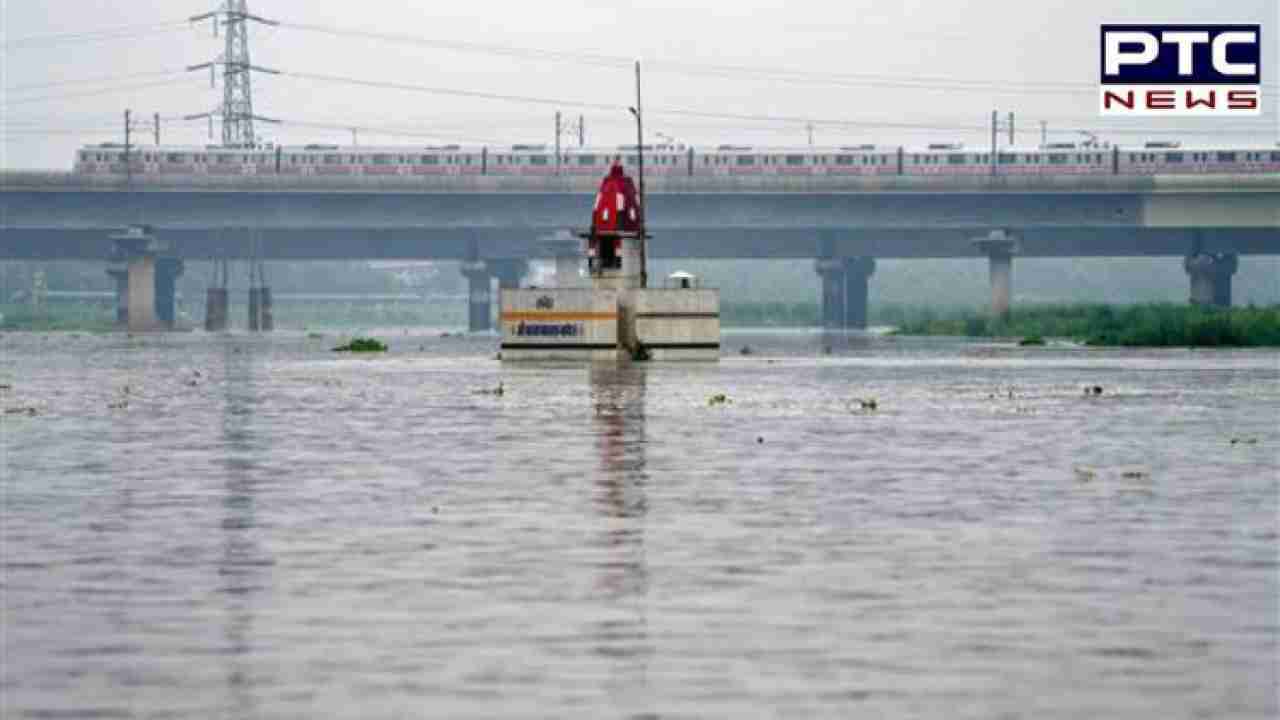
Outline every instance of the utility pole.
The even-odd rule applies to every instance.
[[[131,110],[127,109],[124,112],[124,159],[126,170],[126,178],[128,186],[132,187],[132,167],[130,155],[131,151]]]
[[[990,174],[994,177],[997,173],[997,150],[998,114],[998,110],[993,110],[991,117],[991,143],[990,166]]]
[[[1008,114],[1008,129],[1009,145],[1011,146],[1016,144],[1015,136],[1014,113],[1015,112],[1011,111]]]
[[[350,129],[352,136],[352,146],[359,146],[358,135],[358,128],[352,127]]]
[[[219,110],[186,117],[192,119],[215,115],[222,118],[222,144],[227,147],[254,147],[257,143],[253,121],[278,122],[257,116],[253,112],[251,77],[253,72],[281,74],[275,70],[251,65],[247,25],[250,21],[273,26],[279,23],[248,13],[246,0],[225,0],[219,9],[189,18],[193,23],[207,19],[213,20],[213,33],[217,36],[219,25],[225,28],[225,49],[221,56],[212,61],[188,67],[190,71],[223,66],[223,100]]]
[[[562,133],[561,120],[561,112],[556,110],[555,117],[555,150],[556,158],[555,173],[558,177],[561,173],[561,137]]]
[[[585,131],[584,116],[580,114],[578,122],[578,144],[580,148],[585,146]]]
[[[161,145],[161,134],[160,113],[154,113],[154,140],[157,147]]]
[[[808,133],[808,143],[811,148],[814,144],[814,127],[812,123],[808,123],[807,127]]]
[[[641,95],[641,79],[640,64],[637,60],[635,64],[636,82],[636,106],[630,109],[636,119],[637,129],[637,145],[639,188],[639,216],[638,221],[641,270],[641,288],[647,288],[647,247],[645,227],[646,204],[645,197],[642,112]]]
[[[1040,121],[1041,131],[1041,147],[1043,148],[1047,143],[1047,121]]]

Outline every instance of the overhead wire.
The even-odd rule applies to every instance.
[[[168,33],[189,26],[186,19],[167,22],[126,25],[93,30],[43,34],[9,38],[0,42],[0,50],[7,51],[18,50],[35,47],[84,42],[96,42],[135,38]]]
[[[1097,93],[1097,84],[1072,81],[1033,81],[1002,79],[972,79],[924,75],[892,75],[868,73],[820,72],[784,68],[695,62],[647,58],[642,60],[647,71],[670,72],[728,77],[743,75],[787,82],[817,83],[845,87],[867,87],[1005,94],[1091,95]],[[635,58],[581,51],[573,52],[437,39],[407,34],[287,21],[278,23],[279,28],[421,46],[446,50],[550,61],[609,68],[630,68]],[[1280,83],[1268,87],[1280,90]]]

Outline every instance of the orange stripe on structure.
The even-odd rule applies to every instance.
[[[500,320],[507,321],[529,320],[536,321],[578,321],[601,320],[613,320],[618,318],[617,312],[576,312],[568,311],[564,312],[548,311],[517,311],[513,312],[503,312]]]

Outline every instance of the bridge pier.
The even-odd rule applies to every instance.
[[[580,272],[583,254],[581,241],[570,238],[558,238],[543,242],[542,249],[553,259],[555,270],[555,286],[563,288],[578,286],[581,281]]]
[[[1232,303],[1232,278],[1238,267],[1238,255],[1228,253],[1198,253],[1185,257],[1184,268],[1190,279],[1190,304],[1218,307],[1230,307]]]
[[[170,244],[157,238],[149,225],[133,225],[111,236],[113,258],[125,264],[125,283],[127,290],[126,326],[130,332],[148,332],[172,328],[174,289],[174,281],[181,272],[181,260],[159,256],[173,249]]]
[[[266,284],[264,263],[254,260],[250,260],[250,282],[248,315],[249,313],[249,331],[254,332],[271,332],[274,328],[272,299],[270,289]]]
[[[867,328],[869,299],[869,280],[876,268],[876,260],[870,257],[858,257],[844,259],[844,323],[846,328],[863,329]]]
[[[484,260],[472,260],[461,264],[461,272],[467,279],[469,283],[468,304],[468,328],[470,332],[486,332],[492,329],[491,314],[491,302],[490,277],[488,268]]]
[[[820,277],[822,282],[821,301],[821,326],[826,329],[839,329],[845,327],[845,266],[842,258],[818,258],[815,263],[815,270]]]
[[[155,313],[160,324],[167,329],[174,329],[176,320],[176,280],[184,271],[184,264],[181,259],[173,258],[157,258],[155,265]]]
[[[154,255],[146,254],[129,259],[127,273],[128,281],[128,292],[127,327],[130,332],[148,332],[162,329],[156,310],[156,259]]]
[[[223,332],[228,329],[229,311],[229,296],[227,287],[229,279],[228,260],[214,260],[214,272],[213,287],[208,288],[206,299],[205,330],[209,332]]]
[[[527,260],[521,259],[501,259],[499,260],[490,260],[489,265],[492,269],[493,274],[498,280],[499,288],[506,289],[520,288],[520,282],[528,270]]]
[[[1008,315],[1011,305],[1012,281],[1012,259],[1018,248],[1017,238],[1003,230],[993,230],[988,236],[973,240],[979,251],[987,255],[989,262],[989,272],[991,292],[991,312],[993,316],[1002,317]]]
[[[128,318],[129,288],[128,281],[128,270],[127,265],[120,263],[111,263],[106,272],[113,279],[115,286],[116,310],[116,325],[127,328]]]

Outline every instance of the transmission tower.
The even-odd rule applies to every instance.
[[[222,117],[222,145],[229,147],[254,147],[257,142],[253,121],[277,122],[254,114],[252,96],[252,72],[281,74],[275,70],[251,65],[247,23],[252,22],[275,26],[278,22],[250,14],[247,9],[247,0],[225,0],[219,9],[190,18],[191,22],[212,20],[214,36],[217,37],[220,27],[225,31],[225,51],[213,61],[188,67],[190,71],[209,68],[212,87],[218,66],[223,67],[223,99],[220,109],[211,112],[188,116],[187,119]]]

